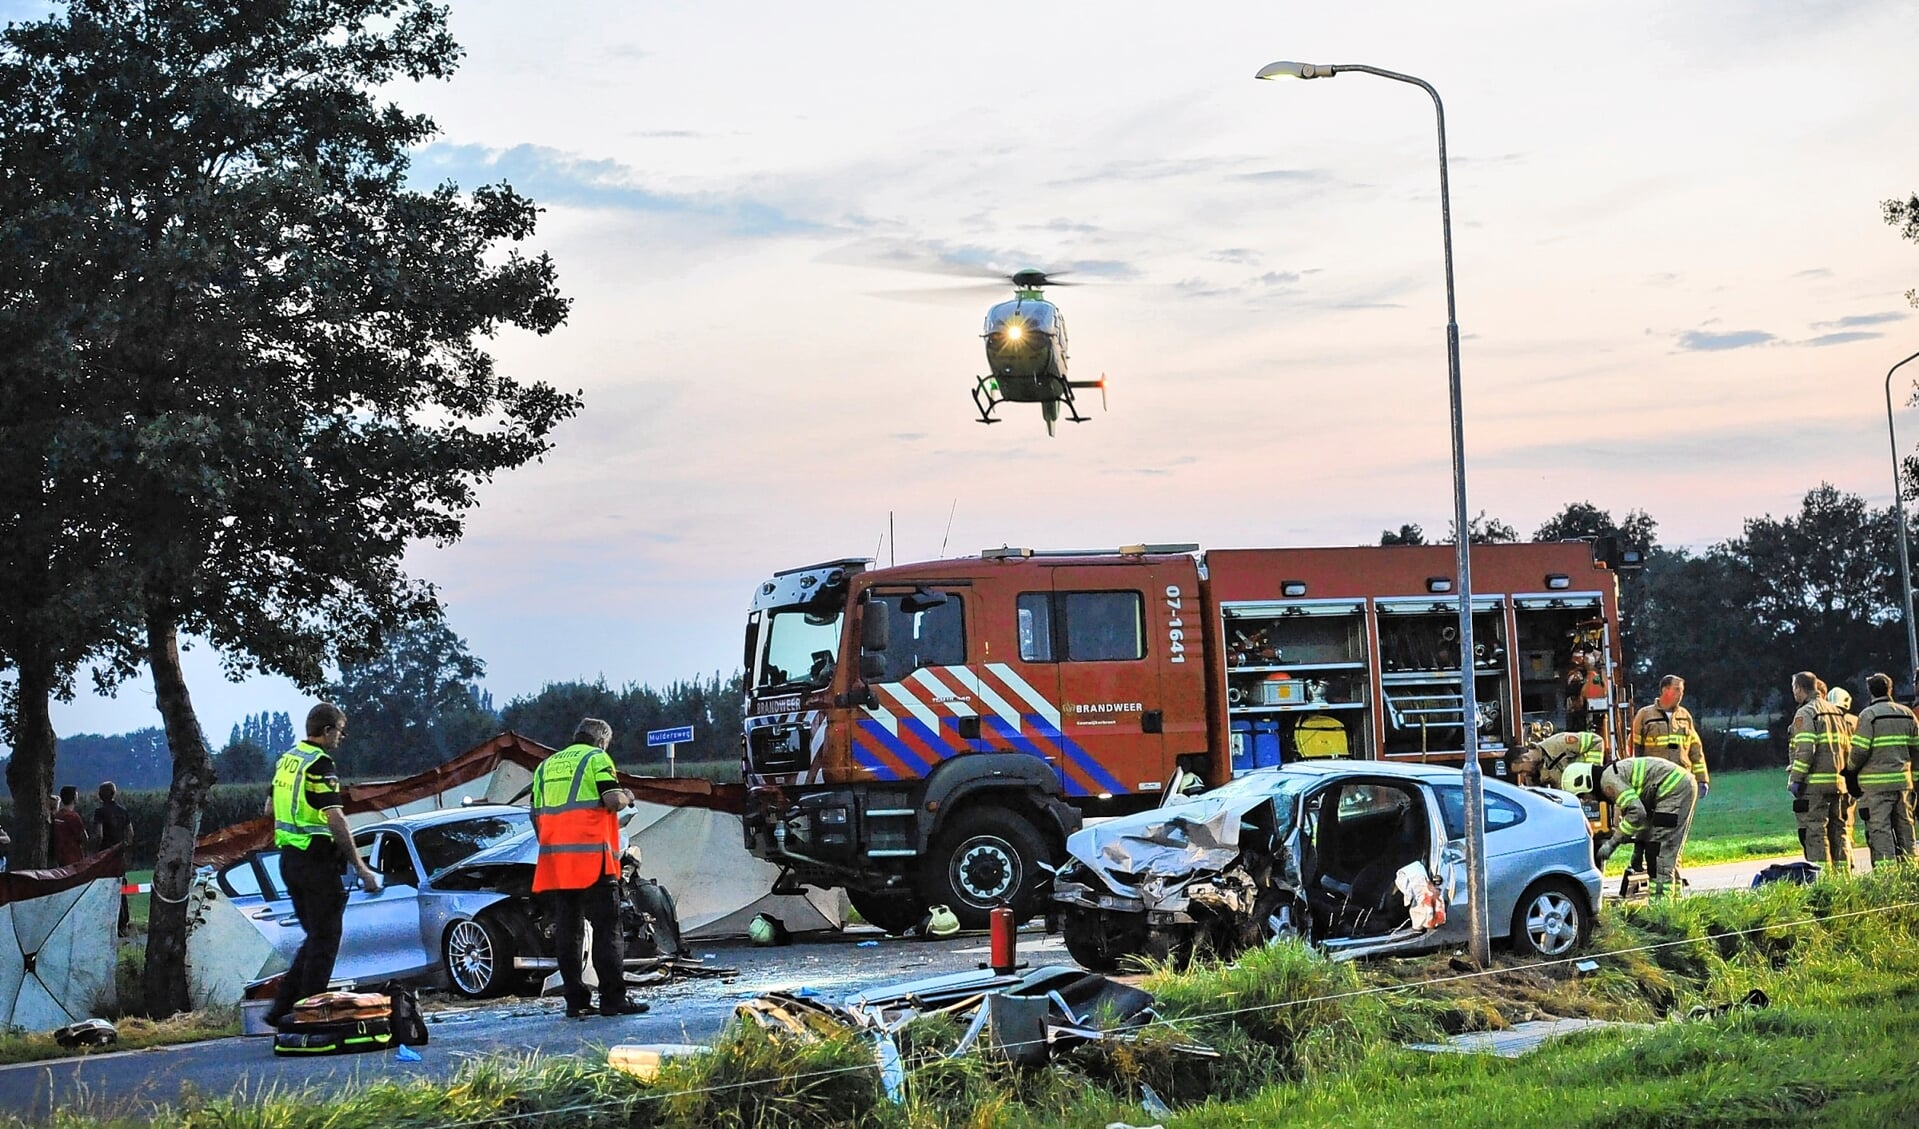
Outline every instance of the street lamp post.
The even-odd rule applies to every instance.
[[[1902,601],[1906,622],[1909,657],[1907,672],[1913,679],[1914,693],[1919,695],[1919,625],[1915,624],[1914,605],[1907,523],[1903,508],[1902,474],[1895,434],[1891,387],[1893,376],[1899,368],[1919,357],[1918,352],[1893,365],[1887,374],[1885,386],[1889,440],[1893,467],[1893,502],[1898,538]]]
[[[1470,533],[1465,476],[1458,325],[1456,317],[1448,178],[1443,105],[1434,86],[1416,77],[1366,65],[1275,62],[1260,69],[1257,79],[1289,78],[1314,79],[1353,71],[1418,86],[1432,98],[1437,118],[1440,194],[1447,314],[1447,338],[1454,498],[1462,724],[1464,816],[1471,956],[1482,967],[1488,967],[1491,959],[1486,884],[1483,778],[1479,760],[1478,726],[1470,569]]]

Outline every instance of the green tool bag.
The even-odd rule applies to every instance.
[[[318,1022],[301,1022],[289,1020],[281,1024],[274,1040],[273,1053],[279,1056],[316,1056],[359,1053],[391,1049],[397,1043],[390,1018],[353,1019]]]

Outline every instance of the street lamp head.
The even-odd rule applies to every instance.
[[[1268,64],[1261,68],[1255,77],[1264,80],[1287,77],[1306,79],[1335,76],[1337,70],[1331,65],[1281,61]]]

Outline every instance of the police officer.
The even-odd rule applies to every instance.
[[[1826,699],[1827,685],[1810,671],[1795,673],[1790,684],[1799,707],[1790,728],[1791,763],[1787,788],[1793,797],[1793,806],[1805,860],[1849,874],[1851,829],[1844,777],[1851,738],[1846,728],[1844,711]]]
[[[647,1010],[647,1004],[627,1000],[624,990],[624,940],[619,912],[620,840],[617,813],[631,804],[632,796],[618,784],[615,766],[606,751],[612,739],[611,726],[601,719],[583,718],[569,745],[543,760],[536,770],[530,792],[539,851],[531,890],[544,898],[554,934],[568,1018],[595,1014],[582,974],[583,921],[593,924],[592,960],[600,988],[598,1015],[638,1014]]]
[[[274,842],[279,851],[281,875],[305,935],[265,1019],[276,1026],[301,999],[327,990],[340,945],[347,894],[342,879],[343,867],[350,862],[369,894],[381,889],[380,877],[358,856],[343,811],[343,794],[332,756],[346,732],[346,716],[338,706],[323,702],[311,708],[306,721],[307,738],[281,755],[276,766],[267,810],[274,822]]]
[[[1612,803],[1615,815],[1613,832],[1596,852],[1596,861],[1602,866],[1623,841],[1632,840],[1647,859],[1653,898],[1676,892],[1675,869],[1689,832],[1697,796],[1697,785],[1692,774],[1674,762],[1653,756],[1619,759],[1596,774],[1592,766],[1580,762],[1566,767],[1562,774],[1562,787],[1576,794],[1596,793]]]
[[[1860,811],[1865,822],[1873,866],[1919,856],[1915,848],[1912,761],[1919,748],[1919,721],[1911,709],[1892,700],[1893,684],[1890,675],[1875,673],[1865,681],[1871,703],[1858,715],[1852,740],[1846,777],[1860,797]]]
[[[1657,702],[1639,710],[1632,720],[1627,755],[1631,757],[1659,757],[1679,764],[1688,769],[1696,780],[1698,797],[1703,799],[1709,792],[1709,778],[1702,744],[1692,716],[1681,704],[1685,686],[1684,679],[1676,675],[1667,675],[1660,678]]]

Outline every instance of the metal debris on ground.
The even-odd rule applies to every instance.
[[[1697,1020],[1723,1017],[1736,1009],[1745,1010],[1755,1010],[1767,1008],[1770,1002],[1769,997],[1763,989],[1754,988],[1739,1000],[1710,1005],[1697,1005],[1690,1009],[1684,1017],[1689,1020]]]
[[[1027,973],[965,972],[922,979],[860,993],[841,1005],[828,1003],[803,990],[762,993],[737,1005],[736,1016],[772,1031],[813,1040],[851,1030],[870,1039],[890,1099],[902,1101],[905,1073],[896,1037],[906,1025],[917,1019],[944,1015],[965,1024],[965,1032],[948,1055],[960,1056],[983,1046],[993,1055],[1023,1066],[1041,1066],[1058,1054],[1088,1043],[1132,1041],[1156,1018],[1150,993],[1074,966],[1050,966]],[[1216,1050],[1197,1043],[1176,1043],[1170,1049],[1201,1057],[1219,1057]]]
[[[56,1044],[65,1049],[108,1046],[117,1042],[117,1030],[111,1022],[100,1018],[91,1018],[63,1026],[52,1032]]]
[[[1469,1032],[1451,1036],[1439,1043],[1412,1044],[1410,1049],[1437,1052],[1491,1054],[1508,1058],[1517,1058],[1537,1048],[1550,1039],[1583,1030],[1610,1027],[1648,1029],[1650,1025],[1578,1018],[1560,1018],[1519,1023],[1506,1030]]]

